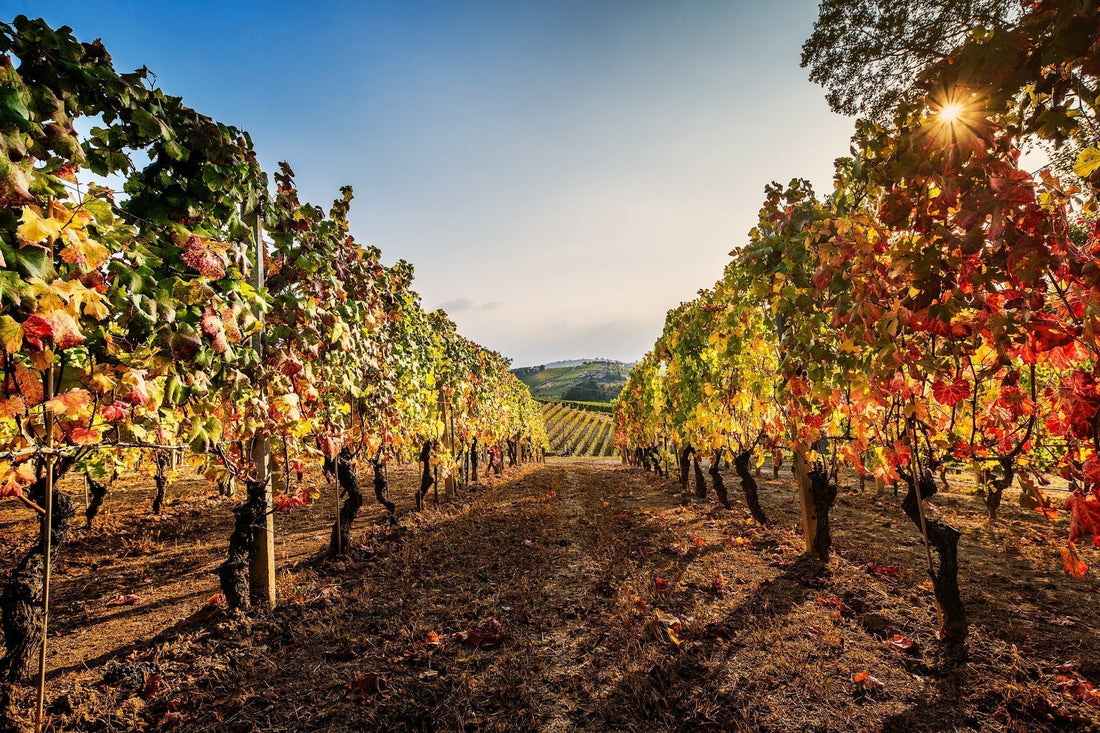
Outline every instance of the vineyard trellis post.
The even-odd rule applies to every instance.
[[[46,370],[45,390],[43,398],[43,414],[46,452],[43,458],[45,466],[45,508],[43,538],[43,560],[42,622],[37,683],[37,700],[35,720],[36,733],[41,733],[45,723],[44,711],[49,609],[51,576],[52,546],[52,530],[54,497],[53,444],[52,438],[53,420],[48,403],[54,396],[55,389],[53,360],[51,354],[50,363]]]
[[[817,518],[816,507],[810,489],[809,469],[804,450],[804,444],[798,443],[793,452],[793,458],[798,485],[806,552],[811,554],[814,550],[814,542],[817,531]]]
[[[454,453],[454,444],[452,426],[449,417],[451,411],[448,399],[441,385],[438,394],[438,402],[441,415],[441,421],[443,425],[443,447],[453,459]],[[444,480],[445,495],[453,497],[455,493],[455,480],[453,469],[448,469],[448,474]],[[436,491],[438,497],[438,485]]]
[[[256,534],[254,549],[250,566],[250,586],[252,597],[272,609],[276,606],[275,578],[274,524],[272,508],[272,487],[269,463],[269,437],[266,430],[260,429],[253,438],[251,459],[255,472],[254,480],[263,484],[264,517],[260,529]],[[264,248],[261,216],[258,206],[254,211],[253,233],[255,261],[253,275],[253,285],[257,293],[264,287]],[[253,334],[252,345],[257,355],[257,363],[261,362],[263,357],[263,328]]]

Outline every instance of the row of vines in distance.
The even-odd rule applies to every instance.
[[[588,456],[597,457],[614,455],[614,424],[610,415],[600,412],[573,408],[559,403],[544,403],[543,412],[550,451],[557,455]]]

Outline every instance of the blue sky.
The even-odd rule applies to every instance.
[[[660,333],[665,311],[717,280],[733,246],[743,242],[757,215],[765,183],[806,176],[822,191],[829,187],[833,158],[846,154],[853,121],[830,113],[819,88],[806,81],[798,53],[816,18],[817,0],[737,1],[339,2],[86,2],[7,0],[4,17],[43,15],[52,26],[69,25],[81,41],[101,37],[119,69],[149,66],[161,87],[207,115],[250,131],[265,169],[284,159],[295,169],[303,198],[326,206],[347,183],[356,190],[351,219],[358,240],[381,247],[387,262],[405,258],[416,266],[416,286],[428,308],[444,306],[464,334],[524,365],[584,356],[639,359]]]

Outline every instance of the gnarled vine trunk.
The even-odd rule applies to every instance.
[[[266,518],[267,504],[265,493],[266,483],[261,481],[245,480],[246,497],[244,502],[233,510],[234,516],[234,528],[230,536],[227,559],[219,566],[216,572],[219,578],[221,590],[226,599],[227,607],[230,611],[248,611],[251,607],[249,571],[250,563],[255,551],[255,539],[258,532],[263,530]]]
[[[373,481],[376,500],[386,508],[388,521],[390,525],[397,526],[396,509],[395,503],[389,498],[388,491],[388,481],[385,470],[385,460],[381,457],[380,453],[371,461],[374,474]]]
[[[90,494],[90,500],[85,510],[86,526],[86,530],[91,530],[93,526],[93,521],[98,514],[108,491],[108,485],[93,478],[86,471],[85,478],[88,483]]]
[[[827,469],[823,467],[816,467],[808,471],[810,495],[814,503],[817,523],[812,545],[814,551],[822,563],[827,562],[831,549],[831,534],[830,511],[834,504],[838,491],[838,486],[831,480]]]
[[[724,482],[720,473],[720,465],[723,452],[721,448],[716,450],[711,466],[709,471],[714,489],[717,497],[722,506],[726,509],[732,509]]]
[[[471,473],[474,482],[477,482],[478,472],[478,459],[479,451],[477,437],[475,436],[472,440],[470,451]]]
[[[44,593],[43,580],[46,521],[41,515],[38,538],[12,572],[0,596],[0,625],[3,629],[5,652],[0,661],[0,724],[8,715],[13,687],[23,676],[41,643],[42,610]],[[56,480],[68,470],[73,462],[66,457],[60,460],[54,472],[55,484],[53,495],[51,538],[51,565],[55,565],[61,549],[67,541],[75,508],[71,497],[56,489]],[[42,476],[27,489],[27,497],[41,507],[46,503],[46,478]]]
[[[1015,476],[1014,469],[1014,459],[1010,456],[1000,456],[999,461],[1003,476],[986,481],[986,490],[983,500],[987,509],[987,514],[990,521],[996,521],[997,513],[1003,497],[1003,492],[1012,485]]]
[[[154,515],[159,516],[162,510],[168,484],[167,473],[169,458],[167,454],[163,451],[154,451],[155,473],[154,480],[156,491],[152,504],[152,510]]]
[[[704,473],[701,468],[701,460],[697,451],[693,457],[695,481],[695,489],[696,497],[700,499],[705,499],[707,494],[707,487]]]
[[[960,646],[965,643],[968,632],[967,618],[958,583],[958,544],[961,534],[956,528],[938,520],[925,517],[928,541],[938,556],[938,567],[929,571],[933,585],[941,626],[941,636],[951,646]],[[920,497],[927,500],[937,492],[933,478],[927,472],[916,484],[911,476],[902,474],[909,488],[902,504],[903,510],[920,531],[921,517],[917,492],[919,484]]]
[[[351,454],[346,449],[342,449],[335,459],[325,458],[322,469],[327,475],[335,475],[337,482],[337,491],[341,492],[342,498],[339,515],[332,528],[328,552],[330,556],[343,554],[349,545],[351,527],[363,503],[363,497],[359,484],[356,468],[351,460]]]
[[[419,460],[422,464],[422,471],[420,487],[416,495],[416,506],[417,510],[422,510],[425,497],[435,482],[435,480],[430,463],[432,447],[432,441],[426,441],[423,446],[419,456]]]
[[[686,494],[689,480],[691,460],[691,456],[694,451],[691,445],[689,444],[684,446],[680,454],[679,464],[681,491]]]
[[[755,521],[761,525],[768,525],[767,517],[759,501],[758,484],[748,468],[751,458],[751,450],[742,450],[734,456],[734,468],[741,481],[742,487],[749,510]]]

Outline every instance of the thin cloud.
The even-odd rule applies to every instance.
[[[474,311],[491,311],[495,310],[502,305],[502,301],[492,301],[480,302],[468,297],[464,296],[443,303],[438,307],[450,314]]]

